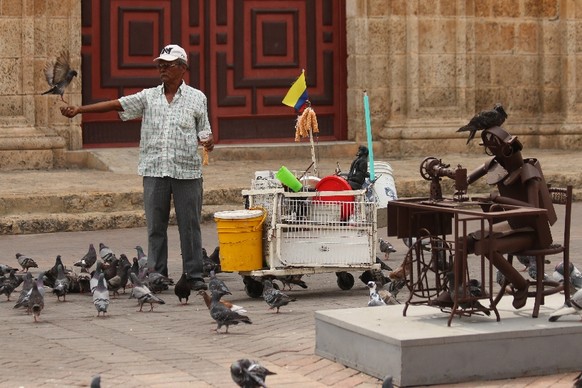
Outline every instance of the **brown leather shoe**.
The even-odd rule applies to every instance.
[[[523,289],[513,289],[512,293],[514,297],[512,304],[515,309],[519,309],[525,306],[527,299],[528,290],[527,287]]]

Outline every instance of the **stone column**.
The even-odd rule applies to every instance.
[[[74,67],[80,64],[80,2],[76,0],[1,0],[0,5],[0,84],[0,170],[53,168],[63,166],[65,150],[80,148],[81,144],[79,123],[66,119],[60,115],[58,108],[62,103],[57,95],[39,95],[49,88],[44,75],[44,68],[47,60],[53,60],[61,49],[70,49]],[[80,80],[76,80],[69,90],[68,100],[80,102]]]

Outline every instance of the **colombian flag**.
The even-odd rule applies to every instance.
[[[301,74],[293,84],[282,101],[283,104],[295,108],[298,112],[308,99],[308,95],[304,71],[304,69]]]

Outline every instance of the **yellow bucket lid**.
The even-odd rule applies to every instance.
[[[240,209],[242,210],[222,211],[214,213],[214,218],[223,219],[247,219],[259,217],[263,216],[263,211],[259,209]]]

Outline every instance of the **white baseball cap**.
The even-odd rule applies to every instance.
[[[171,62],[176,60],[181,59],[187,62],[187,55],[185,50],[181,47],[175,44],[171,44],[164,47],[160,52],[160,56],[154,59],[154,61],[162,60]]]

